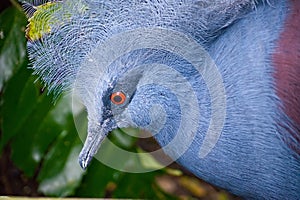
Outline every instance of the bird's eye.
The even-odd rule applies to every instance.
[[[115,105],[120,105],[124,103],[126,99],[126,95],[122,92],[116,92],[112,94],[110,98],[112,103],[117,104]]]

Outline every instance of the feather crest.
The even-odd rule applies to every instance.
[[[120,1],[114,0],[108,1],[100,0],[96,1],[90,0],[83,0],[79,1],[69,0],[63,1],[51,1],[39,6],[32,7],[36,10],[28,9],[28,13],[33,16],[29,19],[28,31],[27,31],[29,56],[32,66],[35,71],[46,84],[50,90],[57,94],[64,90],[68,90],[76,78],[76,75],[83,61],[89,53],[96,45],[117,34],[137,28],[146,27],[160,27],[175,30],[191,36],[204,46],[206,46],[220,34],[222,30],[254,8],[255,4],[255,0],[246,0],[242,1],[238,0],[231,1],[218,0],[201,2],[193,0],[166,0],[162,1],[154,0],[140,1],[142,0],[128,1]]]

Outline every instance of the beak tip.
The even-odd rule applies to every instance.
[[[78,160],[80,165],[83,170],[87,170],[86,169],[90,163],[92,159],[92,157],[88,156],[87,156],[80,154],[79,158]]]
[[[112,128],[107,128],[99,127],[97,123],[97,125],[92,125],[94,124],[90,125],[89,124],[89,129],[87,138],[79,155],[78,161],[80,166],[84,170],[88,167],[93,157],[97,152],[99,148],[101,143],[105,138],[109,131],[110,133],[111,129]]]

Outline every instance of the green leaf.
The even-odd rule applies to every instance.
[[[116,190],[114,191],[113,196],[115,198],[125,198],[129,197],[132,198],[153,199],[159,199],[158,194],[155,190],[156,185],[155,187],[154,180],[155,182],[155,176],[160,174],[162,172],[158,171],[154,171],[156,172],[152,172],[139,174],[124,173],[122,177],[119,179]]]
[[[37,167],[42,156],[35,150],[43,144],[44,152],[48,146],[43,143],[36,143],[39,145],[33,146],[36,144],[34,140],[42,121],[46,116],[51,108],[53,107],[52,102],[52,96],[47,96],[45,92],[41,92],[42,87],[38,82],[34,83],[36,78],[30,75],[32,71],[26,68],[28,62],[24,62],[24,66],[18,70],[18,71],[7,83],[4,91],[3,98],[2,114],[3,116],[2,136],[0,144],[1,149],[7,142],[11,140],[12,154],[12,158],[16,165],[25,172],[26,175],[33,176],[36,168]],[[47,137],[43,136],[44,140],[47,140],[49,145],[56,136],[50,133]]]
[[[31,112],[25,117],[24,123],[22,123],[11,143],[12,153],[12,159],[17,166],[24,171],[27,176],[32,177],[49,147],[50,144],[56,139],[59,134],[63,129],[60,125],[56,123],[53,114],[56,111],[51,111],[51,109],[55,108],[52,103],[52,96],[47,96],[44,94],[39,97],[33,100],[35,106],[30,106],[31,102],[27,101],[30,107],[32,107]]]
[[[160,169],[164,167],[161,163],[160,163],[150,154],[146,154],[146,152],[140,148],[137,149],[140,154],[139,154],[139,158],[141,163],[144,168],[156,170],[154,169]]]
[[[109,183],[114,183],[118,182],[118,179],[119,175],[123,173],[108,167],[104,165],[98,161],[94,159],[93,159],[91,163],[91,164],[87,170],[87,172],[82,181],[82,183],[78,189],[77,190],[74,196],[86,197],[93,198],[105,197],[106,193],[107,185],[108,187]]]
[[[15,76],[8,82],[3,95],[3,128],[3,136],[1,140],[0,147],[2,147],[11,139],[16,135],[21,134],[23,138],[29,131],[29,134],[34,134],[37,129],[41,119],[48,113],[52,105],[52,97],[40,92],[41,88],[38,84],[34,84],[35,77],[30,76],[30,71],[25,68],[21,68]]]
[[[19,69],[26,68],[28,63],[26,55],[26,41],[24,35],[24,31],[26,23],[26,18],[24,14],[15,8],[11,7],[0,13],[0,91],[2,91],[0,104],[1,108],[1,116],[2,122],[1,126],[2,132],[0,143],[0,154],[1,154],[3,146],[7,143],[10,138],[14,136],[16,130],[19,124],[23,120],[18,120],[19,116],[18,113],[14,112],[10,109],[6,109],[11,106],[16,107],[20,97],[22,91],[26,84],[27,79],[30,75],[31,71],[27,70],[20,71]],[[11,81],[14,84],[10,84],[10,88],[3,89],[5,82],[11,78],[15,74],[16,74],[15,80]],[[7,115],[13,116],[13,118],[8,117]],[[16,79],[21,81],[16,83]],[[14,118],[16,120],[9,121]],[[6,105],[10,104],[10,106]],[[17,111],[16,109],[13,111]]]
[[[26,40],[24,36],[25,34],[24,32],[26,24],[26,16],[21,12],[17,9],[13,7],[10,7],[0,14],[0,90],[2,90],[4,82],[8,80],[14,73],[16,71],[23,65],[24,60],[26,57]]]
[[[68,196],[74,193],[75,188],[76,188],[80,185],[82,176],[84,172],[80,167],[78,163],[78,155],[82,147],[81,142],[77,140],[72,140],[77,137],[72,138],[65,135],[64,131],[62,134],[61,140],[57,141],[54,148],[50,151],[46,158],[44,165],[38,179],[41,180],[39,187],[39,191],[46,195],[51,196],[57,196],[61,197]],[[68,156],[66,161],[65,156]]]
[[[74,124],[70,100],[69,98],[62,98],[55,107],[49,114],[45,120],[45,125],[42,126],[38,133],[39,136],[46,133],[51,134],[51,131],[54,131],[51,127],[56,126],[55,132],[60,133],[52,145],[44,158],[43,163],[38,176],[38,181],[40,182],[39,191],[50,196],[66,196],[71,195],[81,182],[84,172],[78,163],[78,156],[82,147],[82,143],[78,135]],[[39,145],[39,141],[43,140],[44,137],[37,137],[37,143],[33,146],[39,146],[42,148],[48,145]]]
[[[116,198],[131,198],[160,199],[161,195],[165,195],[160,192],[161,191],[156,190],[156,186],[154,182],[156,176],[161,174],[163,171],[158,171],[147,173],[137,174],[121,172],[117,170],[108,167],[98,161],[94,159],[88,169],[86,174],[83,179],[81,186],[77,190],[74,196],[93,198],[111,197]],[[114,187],[110,188],[112,184]]]
[[[135,149],[135,144],[137,140],[137,137],[140,132],[140,130],[131,128],[124,128],[122,129],[117,129],[111,132],[108,137],[114,144],[126,150]],[[135,137],[131,136],[133,135],[137,136]]]

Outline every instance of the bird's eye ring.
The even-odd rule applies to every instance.
[[[124,103],[126,100],[126,95],[122,92],[115,92],[114,94],[113,92],[110,98],[112,103],[117,104],[115,105],[120,105]]]

